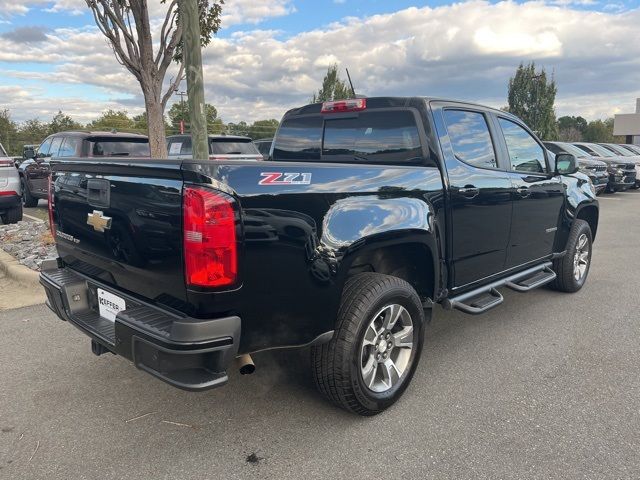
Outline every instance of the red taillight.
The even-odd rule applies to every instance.
[[[18,195],[16,191],[0,191],[0,196],[16,196]]]
[[[15,167],[15,164],[13,160],[6,160],[2,159],[1,161],[0,159],[0,167],[13,166]]]
[[[186,281],[188,285],[207,287],[218,287],[231,285],[235,283],[237,278],[237,262],[236,221],[232,198],[223,193],[202,187],[190,186],[184,189],[183,209],[184,251]]]
[[[365,110],[366,108],[366,99],[361,98],[359,99],[352,99],[335,101],[325,102],[322,105],[321,113],[332,113],[351,112]]]
[[[53,208],[54,208],[53,183],[51,173],[48,178],[48,215],[50,227],[51,235],[55,238],[56,234],[56,230],[54,221]]]

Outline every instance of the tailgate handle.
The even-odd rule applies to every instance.
[[[105,179],[89,179],[87,182],[87,200],[90,206],[103,207],[107,208],[110,207],[110,181]]]

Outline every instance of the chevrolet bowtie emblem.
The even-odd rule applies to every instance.
[[[87,215],[87,224],[92,226],[96,232],[103,232],[111,228],[112,217],[105,217],[102,211],[93,210],[93,213]]]

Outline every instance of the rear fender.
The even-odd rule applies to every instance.
[[[437,223],[432,206],[422,198],[408,197],[385,198],[378,195],[365,195],[341,199],[334,203],[325,217],[320,242],[322,246],[335,253],[337,266],[336,280],[342,288],[348,277],[360,271],[373,271],[365,268],[374,264],[379,267],[372,270],[403,277],[408,274],[416,288],[423,296],[434,298],[434,286],[438,285],[439,272],[437,240]]]

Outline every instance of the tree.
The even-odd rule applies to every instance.
[[[248,127],[247,131],[247,135],[254,140],[262,138],[270,138],[274,136],[277,129],[279,125],[279,121],[275,119],[270,119],[268,120],[259,120],[255,121],[252,125]]]
[[[19,127],[19,133],[20,139],[23,144],[39,144],[43,139],[49,135],[49,125],[37,119],[31,119],[23,122]]]
[[[312,98],[312,103],[328,101],[333,100],[354,98],[353,97],[351,89],[347,84],[347,83],[339,78],[337,63],[329,67],[322,83],[322,87],[317,94],[314,94]]]
[[[245,121],[241,121],[237,123],[228,123],[226,126],[225,132],[229,134],[236,135],[248,135],[248,131],[249,127]]]
[[[584,132],[584,141],[595,143],[608,143],[613,142],[613,121],[609,122],[600,120],[596,120],[588,123],[588,124]]]
[[[59,110],[57,114],[53,117],[51,122],[49,123],[48,130],[49,135],[54,133],[73,130],[77,130],[83,128],[79,123],[74,121],[71,117],[65,114]]]
[[[580,116],[564,116],[559,118],[557,122],[558,132],[558,138],[560,141],[573,142],[582,140],[584,132],[587,126],[587,120]]]
[[[537,74],[534,62],[525,66],[521,63],[516,71],[515,76],[509,80],[508,95],[509,112],[519,117],[544,140],[554,140],[557,136],[557,127],[554,106],[557,89],[554,78],[548,81],[546,72],[544,68]]]
[[[120,131],[132,130],[135,129],[135,121],[129,117],[126,111],[116,111],[109,109],[103,113],[100,117],[89,124],[88,127],[93,130],[110,130],[114,129]]]
[[[184,66],[182,56],[182,30],[178,0],[161,0],[167,7],[167,13],[160,27],[159,36],[154,43],[152,36],[152,29],[146,0],[85,0],[92,12],[97,26],[107,39],[113,50],[116,58],[139,82],[145,100],[151,156],[164,159],[167,155],[165,138],[166,134],[164,115],[166,104],[184,76]],[[198,2],[200,11],[201,45],[206,47],[220,27],[220,17],[224,0],[193,0]],[[179,64],[178,72],[163,93],[163,83],[168,69],[173,60]],[[155,44],[158,50],[153,52]]]
[[[187,102],[175,102],[169,110],[168,115],[171,126],[174,130],[179,131],[180,127],[180,122],[183,121],[186,129],[190,122],[190,117],[189,106]],[[205,113],[207,124],[207,130],[209,134],[220,133],[223,129],[222,120],[217,117],[217,109],[212,105],[208,103],[205,103]]]
[[[145,111],[144,113],[134,116],[132,119],[134,123],[134,129],[137,131],[147,131],[148,129],[148,124],[147,115]]]
[[[21,153],[21,148],[20,148],[17,136],[18,132],[17,125],[11,118],[10,110],[4,109],[0,111],[0,140],[9,155],[17,155]]]

